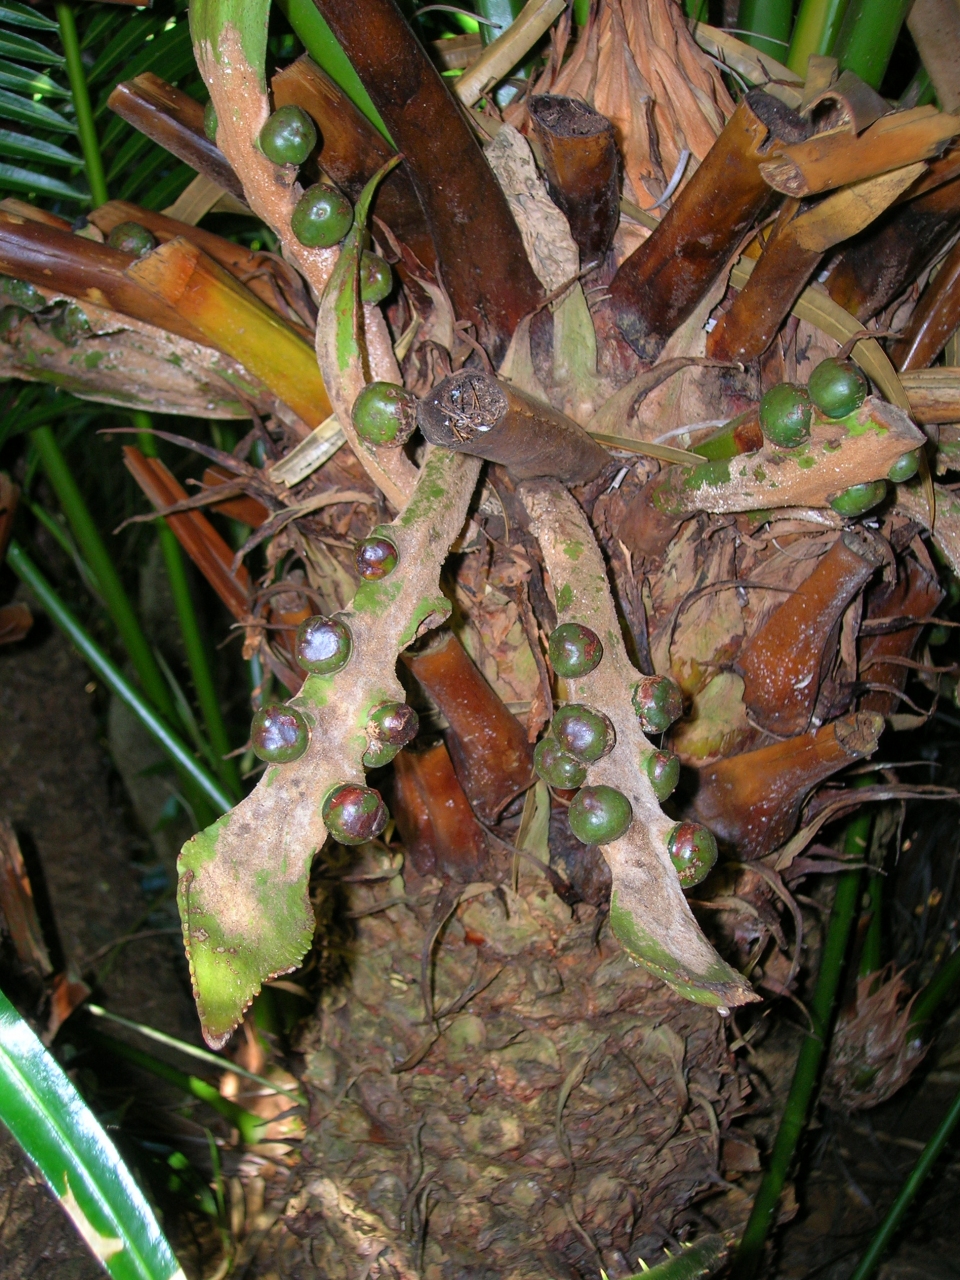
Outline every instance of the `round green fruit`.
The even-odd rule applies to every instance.
[[[557,711],[552,722],[552,730],[560,746],[576,758],[586,763],[596,762],[612,750],[617,739],[614,726],[607,716],[586,706],[578,704],[567,704]]]
[[[587,675],[597,667],[603,655],[603,649],[599,637],[589,628],[580,623],[562,623],[553,630],[549,638],[548,647],[551,662],[557,675],[564,679],[577,678]]]
[[[310,673],[328,675],[336,672],[345,666],[352,652],[352,637],[349,629],[342,621],[317,615],[307,619],[298,628],[296,639],[296,657],[300,666]]]
[[[218,124],[217,112],[212,100],[209,100],[204,109],[204,131],[205,135],[209,141],[215,144]]]
[[[317,142],[316,128],[310,116],[300,107],[288,105],[279,108],[268,119],[262,128],[258,139],[260,150],[270,160],[279,165],[300,165],[310,156]]]
[[[917,474],[921,450],[918,448],[902,455],[894,462],[887,473],[887,477],[891,482],[900,483],[908,481]]]
[[[538,743],[534,752],[534,766],[537,773],[549,786],[564,790],[574,789],[581,786],[586,779],[587,771],[584,765],[570,753],[562,748],[555,739],[545,738]]]
[[[675,682],[667,676],[643,676],[635,686],[632,696],[632,704],[645,733],[663,733],[683,714],[683,700],[681,691]]]
[[[399,447],[406,443],[416,428],[417,397],[400,385],[382,381],[368,383],[361,391],[354,402],[352,413],[353,424],[360,438],[369,444]]]
[[[389,702],[380,705],[371,712],[367,726],[368,735],[375,740],[401,749],[414,740],[419,729],[419,718],[413,707],[405,703]]]
[[[383,301],[390,293],[393,287],[393,279],[390,266],[384,259],[369,251],[364,251],[361,256],[360,267],[360,298],[363,303],[377,304]]]
[[[844,417],[859,408],[865,400],[869,389],[866,378],[852,362],[831,357],[820,362],[813,371],[808,382],[808,392],[813,403],[824,416],[833,419]]]
[[[73,345],[82,337],[90,333],[91,327],[86,313],[75,303],[69,303],[56,317],[51,325],[51,330],[58,340],[68,345]]]
[[[41,292],[32,284],[26,281],[9,277],[0,276],[0,299],[31,313],[40,310],[47,305],[46,300]]]
[[[118,224],[110,231],[107,241],[108,246],[112,248],[139,258],[152,251],[156,246],[156,240],[147,228],[134,221],[126,221]]]
[[[829,505],[836,512],[842,516],[849,518],[859,517],[880,503],[886,495],[887,483],[884,479],[852,486],[829,499]]]
[[[716,839],[708,828],[694,822],[680,822],[671,830],[667,843],[668,851],[682,885],[689,887],[697,884],[704,880],[717,860],[718,852]]]
[[[627,797],[617,789],[606,785],[581,787],[571,803],[568,813],[569,825],[574,835],[582,842],[588,844],[603,844],[615,841],[626,833],[633,820],[632,807]]]
[[[653,751],[644,758],[643,764],[657,800],[664,801],[673,793],[679,781],[680,773],[680,762],[677,756],[671,753],[659,751]]]
[[[251,743],[254,753],[259,759],[272,763],[287,763],[298,759],[306,750],[309,740],[309,728],[303,716],[292,706],[275,704],[266,706],[257,711],[253,718],[251,730]]]
[[[359,576],[365,581],[376,581],[386,577],[393,572],[399,561],[399,550],[388,538],[374,536],[362,540],[358,543],[356,555],[356,565]]]
[[[773,444],[785,448],[795,448],[807,441],[810,435],[811,417],[810,396],[805,389],[790,383],[783,383],[769,389],[761,399],[759,407],[759,419],[763,436]]]
[[[339,190],[324,184],[318,184],[307,189],[297,203],[291,217],[291,227],[299,242],[308,247],[331,247],[344,239],[353,224],[354,212],[349,200]]]
[[[380,795],[375,789],[356,784],[343,784],[334,788],[327,796],[323,803],[321,812],[324,823],[334,839],[345,845],[357,845],[373,839],[382,832],[387,822],[388,814]]]

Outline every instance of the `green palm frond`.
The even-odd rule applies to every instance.
[[[193,177],[193,171],[109,112],[107,101],[117,83],[149,70],[200,98],[204,90],[194,62],[188,28],[186,0],[158,0],[153,9],[80,6],[75,11],[81,71],[92,106],[94,128],[111,195],[159,209],[172,202]],[[0,194],[34,197],[70,219],[90,204],[91,196],[84,172],[91,130],[78,134],[77,115],[59,23],[16,0],[0,0],[0,124]],[[80,138],[87,149],[81,153]]]

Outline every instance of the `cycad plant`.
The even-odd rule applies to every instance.
[[[721,1153],[744,1101],[723,1028],[764,996],[796,996],[804,956],[798,882],[844,865],[813,837],[866,801],[949,796],[949,788],[835,785],[876,750],[883,728],[916,728],[939,689],[928,628],[960,566],[960,507],[931,477],[954,466],[956,442],[916,425],[960,418],[956,370],[926,370],[952,335],[948,263],[916,301],[938,248],[903,235],[924,209],[946,248],[960,217],[958,121],[932,106],[895,108],[851,68],[821,54],[794,70],[717,29],[689,26],[673,0],[478,5],[477,18],[404,13],[392,1],[194,0],[189,11],[99,12],[79,37],[61,5],[62,63],[23,42],[0,106],[26,125],[14,197],[0,202],[1,366],[11,383],[7,430],[37,429],[30,455],[45,469],[100,590],[112,579],[95,530],[73,498],[51,424],[90,399],[109,405],[127,468],[157,514],[172,583],[182,547],[232,616],[256,684],[243,799],[206,654],[182,591],[180,613],[199,718],[155,666],[116,590],[103,593],[139,681],[109,678],[173,759],[199,828],[178,859],[178,899],[199,1016],[209,1045],[223,1048],[263,985],[310,962],[320,1006],[299,1039],[318,1109],[306,1142],[320,1171],[299,1212],[325,1276],[374,1267],[400,1275],[622,1275],[671,1240],[743,1225],[743,1196],[723,1188]],[[20,540],[9,561],[80,643],[83,635]],[[204,459],[192,494],[158,455],[156,440]],[[48,177],[76,131],[89,189]],[[50,32],[31,8],[5,3],[3,20]],[[842,964],[850,913],[826,951]],[[828,1034],[837,971],[818,1016]],[[233,520],[230,544],[203,509]]]

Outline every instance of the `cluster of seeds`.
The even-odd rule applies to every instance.
[[[535,770],[551,787],[575,791],[567,814],[572,833],[585,844],[607,844],[625,835],[634,820],[630,799],[614,786],[586,786],[588,766],[603,758],[616,747],[616,731],[610,719],[598,710],[577,702],[561,706],[552,718],[550,735],[539,741],[534,753]],[[580,679],[596,669],[604,657],[601,639],[589,628],[578,623],[562,623],[549,636],[548,649],[555,672],[565,679]],[[705,878],[717,858],[717,847],[712,832],[696,823],[679,822],[668,837],[668,850],[682,884],[690,886]],[[667,677],[645,675],[638,680],[631,699],[644,733],[664,732],[683,713],[682,696],[676,684]],[[667,799],[677,785],[680,769],[678,757],[652,748],[641,762],[659,801]]]
[[[331,184],[321,183],[309,187],[299,199],[291,216],[291,228],[298,241],[308,248],[329,248],[341,242],[353,227],[354,210],[346,196]],[[257,144],[262,153],[275,164],[283,166],[300,166],[309,158],[317,144],[316,128],[309,114],[300,107],[287,104],[273,112],[260,131]],[[393,284],[391,268],[385,260],[376,254],[364,250],[360,263],[360,296],[363,303],[380,303],[390,294]],[[211,105],[209,118],[205,113],[205,128],[209,138],[216,139],[216,116]]]
[[[806,388],[790,383],[781,383],[769,389],[762,397],[759,408],[760,427],[765,438],[781,448],[796,448],[809,441],[814,408],[827,420],[837,420],[854,412],[863,404],[869,389],[866,378],[851,361],[831,357],[820,362],[812,372]],[[843,517],[856,518],[876,506],[886,496],[887,484],[883,479],[850,486],[830,500],[831,507]],[[890,469],[887,479],[901,484],[916,474],[919,464],[919,449],[901,456]]]
[[[355,783],[342,783],[330,789],[322,805],[322,816],[329,833],[342,844],[357,845],[377,837],[385,827],[388,815],[378,790]],[[310,744],[311,730],[307,715],[290,704],[271,704],[257,711],[252,722],[251,745],[258,758],[272,764],[288,764],[302,757]],[[341,619],[316,615],[305,620],[297,630],[295,649],[298,664],[309,674],[331,676],[345,667],[352,656],[353,638],[349,628]],[[367,769],[385,766],[416,737],[420,725],[416,711],[406,703],[384,702],[371,709],[366,723],[367,745],[361,761]],[[357,553],[357,571],[365,581],[376,581],[391,575],[399,562],[399,550],[386,536],[374,535],[359,543]]]

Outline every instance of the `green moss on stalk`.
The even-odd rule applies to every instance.
[[[556,602],[557,609],[560,614],[570,608],[573,602],[573,591],[569,583],[563,585],[557,593]]]

